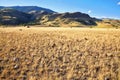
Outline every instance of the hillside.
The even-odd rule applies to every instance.
[[[90,16],[87,14],[80,12],[76,12],[70,13],[72,12],[60,13],[56,13],[55,11],[48,9],[40,7],[34,6],[14,6],[8,7],[0,6],[0,25],[15,25],[27,23],[40,24],[40,25],[56,27],[62,26],[63,27],[86,27],[91,26],[103,28],[109,27],[108,28],[114,27],[116,28],[120,27],[120,20],[110,19],[100,19],[102,20],[95,18],[94,18]]]
[[[13,9],[1,9],[0,12],[0,24],[3,25],[16,25],[30,22],[31,21],[31,17],[33,17],[29,14],[24,13]]]
[[[97,25],[95,21],[99,19],[94,20],[96,19],[91,17],[87,14],[79,12],[69,13],[70,12],[64,13],[56,13],[52,14],[45,12],[41,12],[39,13],[35,14],[37,13],[32,14],[35,15],[34,17],[36,21],[40,23],[41,24],[47,25],[50,26],[70,26],[75,27],[73,26],[78,27],[85,26],[90,25],[88,26],[93,25]]]
[[[97,25],[96,21],[100,21],[99,19],[93,18],[91,17],[87,14],[79,12],[75,12],[71,13],[70,12],[62,13],[56,13],[55,11],[48,9],[40,7],[34,6],[14,6],[8,7],[0,6],[0,24],[3,25],[15,25],[27,23],[39,24],[42,25],[56,27],[62,26],[63,27],[82,27],[91,26],[95,26]]]
[[[23,24],[27,24],[31,25],[31,23],[35,25],[39,25],[55,27],[90,27],[107,28],[119,28],[120,26],[120,20],[110,19],[100,19],[94,18],[85,13],[79,12],[75,12],[71,13],[71,12],[62,13],[58,13],[50,9],[40,7],[36,6],[11,6],[7,7],[3,6],[0,6],[0,25],[14,25]]]
[[[97,26],[95,27],[104,28],[119,28],[120,26],[120,20],[112,19],[102,19],[102,21],[101,22],[97,22]]]
[[[31,8],[30,6],[29,9],[21,9],[24,7],[13,7],[11,8],[6,8],[0,9],[0,24],[5,25],[15,25],[27,23],[31,23],[31,22],[35,24],[36,24],[36,23],[41,25],[57,27],[59,26],[68,27],[68,26],[71,27],[69,26],[74,27],[82,27],[86,26],[97,25],[96,22],[97,19],[91,17],[87,14],[79,12],[69,13],[70,12],[64,13],[57,13],[48,11],[46,11],[50,9],[44,10],[38,11],[40,10],[36,8],[36,11],[33,10],[34,7]],[[17,9],[12,9],[15,8]]]

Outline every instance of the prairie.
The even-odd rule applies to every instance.
[[[111,29],[85,28],[48,28],[26,28],[18,27],[14,28],[10,27],[12,28],[0,28],[0,80],[120,80],[120,30],[118,29]]]

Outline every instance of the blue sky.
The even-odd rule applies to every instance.
[[[119,18],[120,20],[120,0],[0,0],[0,6],[38,6],[48,8],[53,10],[57,12],[75,12],[79,11],[80,12],[87,13],[92,16],[95,17],[93,16],[97,17],[101,17],[99,18],[103,17],[106,18],[104,17],[115,18]]]

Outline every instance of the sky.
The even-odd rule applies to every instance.
[[[81,12],[86,13],[93,17],[102,18],[111,18],[120,19],[120,0],[0,0],[0,6],[37,6],[41,7],[48,8],[57,12],[63,13],[64,12]]]

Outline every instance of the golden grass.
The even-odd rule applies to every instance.
[[[120,30],[118,29],[100,29],[78,28],[23,28],[19,27],[21,28],[0,28],[0,80],[53,80],[120,80]]]
[[[103,23],[100,22],[96,24],[98,25],[94,27],[101,28],[114,28],[111,24]]]

